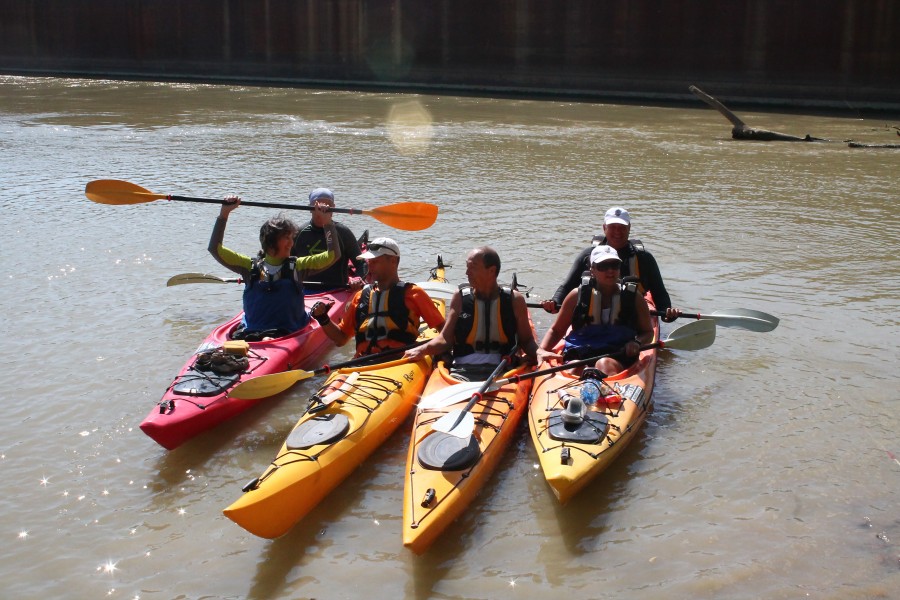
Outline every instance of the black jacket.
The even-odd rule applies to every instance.
[[[623,249],[618,251],[619,255],[622,260],[621,277],[630,276],[630,257],[637,256],[640,281],[645,291],[650,291],[657,309],[663,311],[672,306],[669,295],[665,288],[662,277],[655,259],[637,240],[630,241]],[[558,308],[569,292],[581,283],[582,274],[590,269],[590,254],[594,247],[592,246],[583,250],[576,258],[567,277],[554,294],[552,298]],[[605,239],[601,239],[600,244],[605,243]]]

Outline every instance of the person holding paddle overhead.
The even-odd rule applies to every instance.
[[[526,300],[522,294],[507,287],[501,287],[497,281],[501,265],[499,256],[493,248],[485,246],[471,250],[466,259],[467,286],[462,286],[451,298],[446,321],[439,335],[424,345],[407,351],[404,356],[412,360],[417,360],[426,355],[433,355],[451,351],[453,359],[451,371],[458,379],[482,379],[493,371],[517,344],[529,363],[537,364],[537,346],[527,312]]]
[[[348,259],[336,262],[318,274],[319,283],[306,285],[308,289],[325,290],[348,286],[354,289],[361,289],[362,279],[366,273],[366,263],[359,256],[362,252],[356,237],[348,227],[338,221],[334,223],[341,255]],[[300,230],[295,239],[291,255],[300,257],[309,256],[325,250],[326,223],[324,214],[331,220],[331,213],[319,213],[314,211],[309,222]],[[327,188],[316,188],[310,192],[308,199],[310,207],[320,203],[332,208],[336,205],[333,192]],[[348,262],[352,262],[355,278],[350,278]]]
[[[664,284],[656,261],[639,240],[629,239],[631,222],[628,211],[620,207],[612,207],[604,214],[603,235],[594,237],[594,246],[586,248],[577,256],[565,280],[559,287],[551,299],[542,301],[542,306],[549,314],[558,312],[567,294],[579,285],[583,274],[590,269],[589,259],[593,248],[599,245],[607,245],[616,250],[621,261],[620,277],[634,277],[638,279],[641,294],[649,290],[658,310],[667,312],[663,318],[664,322],[672,322],[678,317],[678,313],[672,309],[672,303]]]
[[[613,246],[601,245],[594,248],[590,255],[590,277],[585,277],[581,285],[567,294],[556,319],[541,341],[538,356],[541,360],[558,359],[569,361],[614,352],[619,354],[600,358],[594,366],[605,374],[619,373],[637,360],[642,346],[653,341],[654,336],[649,307],[637,284],[629,278],[619,281],[621,259]],[[558,354],[553,350],[561,339],[565,339],[564,353]],[[564,337],[571,326],[571,333]]]
[[[378,353],[393,348],[398,348],[412,344],[419,335],[419,324],[422,319],[432,328],[439,329],[444,325],[444,318],[424,290],[413,283],[401,282],[398,273],[400,246],[391,238],[376,238],[367,245],[367,251],[359,255],[358,259],[366,261],[369,277],[372,281],[356,293],[339,323],[335,324],[329,318],[329,305],[317,301],[312,307],[310,315],[316,319],[325,332],[336,345],[343,346],[354,335],[356,342],[356,356]]]
[[[317,202],[314,209],[326,225],[326,251],[307,257],[291,257],[291,250],[299,227],[292,221],[280,215],[270,218],[260,228],[261,249],[255,259],[223,247],[223,240],[229,214],[239,206],[241,201],[238,196],[229,196],[224,200],[210,239],[208,250],[219,263],[239,275],[246,283],[243,295],[244,314],[241,326],[231,335],[236,339],[255,341],[287,335],[304,327],[310,321],[304,302],[303,281],[306,276],[323,270],[341,257],[336,231],[326,204]]]

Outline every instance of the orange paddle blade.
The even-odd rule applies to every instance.
[[[426,229],[433,225],[438,215],[438,207],[433,204],[422,202],[402,202],[384,206],[369,210],[363,210],[362,214],[368,215],[393,228],[408,231],[417,231]]]
[[[90,181],[86,186],[85,193],[88,199],[98,203],[116,205],[127,205],[145,203],[160,199],[165,199],[166,195],[153,193],[148,190],[137,185],[126,181],[107,179]]]

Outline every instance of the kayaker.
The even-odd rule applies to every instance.
[[[636,282],[625,279],[620,282],[619,275],[622,262],[617,251],[609,245],[598,245],[590,253],[590,274],[578,287],[567,294],[555,321],[542,340],[537,353],[540,360],[559,359],[570,361],[608,353],[621,353],[616,356],[603,358],[597,361],[595,367],[605,374],[618,373],[637,361],[641,345],[652,343],[654,335],[648,305]],[[565,339],[564,351],[560,355],[553,350],[571,326],[572,331]]]
[[[468,285],[455,292],[451,299],[445,324],[439,335],[424,345],[407,351],[404,356],[415,361],[423,356],[440,354],[448,351],[452,353],[451,371],[457,378],[470,380],[485,379],[516,344],[529,363],[536,364],[537,345],[530,324],[525,297],[516,290],[500,286],[497,281],[501,265],[499,256],[493,248],[485,246],[471,250],[466,259],[466,273]]]
[[[325,290],[348,286],[354,289],[361,289],[366,272],[366,262],[358,257],[362,251],[355,235],[347,226],[339,222],[334,222],[341,253],[347,260],[336,261],[333,265],[317,274],[317,279],[320,283],[306,285],[307,289]],[[291,255],[301,257],[308,256],[325,251],[325,216],[313,211],[310,221],[296,235]],[[332,190],[325,188],[315,188],[308,196],[309,205],[314,206],[317,202],[333,208],[336,204]],[[353,277],[351,277],[349,262],[353,265]],[[328,215],[331,220],[331,213],[323,213]]]
[[[595,236],[593,245],[583,250],[576,258],[566,278],[550,300],[544,300],[541,304],[546,311],[552,314],[558,312],[566,295],[580,284],[583,274],[590,269],[589,258],[593,249],[599,245],[608,245],[616,250],[621,260],[620,277],[637,277],[640,282],[641,293],[650,291],[657,309],[667,313],[662,319],[667,322],[674,321],[679,314],[671,309],[672,305],[670,297],[666,289],[656,260],[644,247],[640,241],[629,239],[631,223],[628,211],[620,207],[612,207],[604,214],[603,235]]]
[[[377,353],[390,348],[396,348],[412,344],[419,335],[419,324],[422,319],[432,328],[440,329],[444,323],[444,318],[424,290],[415,284],[400,281],[398,270],[400,255],[399,245],[393,239],[381,237],[373,239],[367,246],[367,251],[359,255],[358,259],[366,261],[369,277],[372,281],[359,290],[351,301],[340,322],[336,324],[329,319],[330,305],[317,301],[311,308],[311,316],[317,320],[325,332],[338,346],[342,346],[354,336],[356,341],[356,356]]]
[[[241,326],[232,335],[235,339],[260,340],[287,335],[304,327],[309,319],[304,303],[303,282],[305,278],[328,267],[341,257],[336,231],[327,203],[315,203],[313,212],[324,222],[326,250],[306,257],[293,257],[290,252],[299,227],[291,220],[280,215],[270,218],[260,227],[260,243],[262,248],[255,259],[223,247],[223,240],[229,214],[241,204],[238,196],[227,196],[215,224],[210,240],[208,250],[219,263],[237,274],[244,280],[243,305],[244,315]]]

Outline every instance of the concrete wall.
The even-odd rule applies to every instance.
[[[351,87],[391,87],[496,94],[526,94],[573,97],[687,99],[687,86],[693,83],[722,99],[779,104],[900,108],[900,1],[891,0],[0,0],[0,72],[170,79],[192,79]]]

